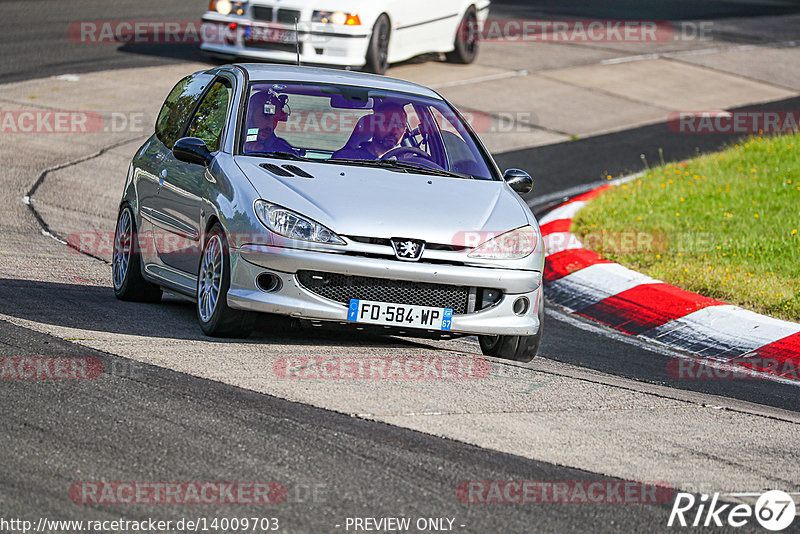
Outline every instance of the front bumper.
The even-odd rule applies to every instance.
[[[471,313],[454,315],[450,332],[461,334],[492,335],[534,335],[539,332],[538,305],[541,288],[541,272],[469,267],[465,266],[406,262],[293,249],[247,245],[237,249],[231,249],[231,284],[228,295],[228,305],[232,308],[283,315],[305,320],[347,323],[348,307],[344,304],[321,297],[301,286],[296,276],[298,270],[310,270],[349,275],[439,284],[494,288],[503,290],[503,298],[493,307]],[[255,284],[258,276],[267,272],[281,279],[280,290],[265,293]],[[513,312],[514,302],[521,297],[527,297],[532,306],[521,317]]]
[[[366,56],[371,33],[364,27],[318,27],[307,22],[299,26],[300,58],[304,63],[344,66],[362,67],[366,62]],[[210,18],[206,17],[203,22],[203,26],[201,50],[209,54],[288,63],[295,63],[298,58],[295,43],[265,43],[254,45],[245,41],[244,28],[248,26],[263,26],[263,24],[241,19]],[[234,32],[225,29],[232,21],[238,25]],[[294,33],[294,28],[286,26],[277,25],[283,31]],[[272,23],[272,27],[276,27],[276,23]]]

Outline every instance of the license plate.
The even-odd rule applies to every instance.
[[[260,26],[246,26],[244,29],[244,37],[246,41],[253,42],[278,43],[291,43],[293,44],[297,42],[297,36],[295,31],[278,27]]]
[[[348,321],[361,323],[422,329],[450,331],[452,324],[453,309],[429,307],[413,305],[397,304],[351,299],[348,314]]]

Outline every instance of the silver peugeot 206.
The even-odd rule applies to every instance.
[[[477,335],[485,355],[529,362],[537,353],[542,334],[543,306],[543,245],[537,221],[520,195],[532,190],[532,177],[520,170],[508,170],[503,177],[489,153],[459,112],[435,91],[406,81],[343,71],[272,65],[228,65],[196,73],[180,81],[169,95],[157,119],[155,131],[137,153],[130,166],[119,211],[113,255],[113,286],[118,299],[156,303],[164,290],[194,298],[199,322],[206,335],[225,337],[245,336],[261,322],[284,315],[310,325],[339,324],[394,334],[443,337]]]

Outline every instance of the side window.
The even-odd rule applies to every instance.
[[[204,90],[213,79],[213,75],[198,73],[185,78],[178,83],[169,95],[160,112],[156,123],[155,134],[170,150],[179,137],[188,119]]]
[[[227,114],[232,95],[232,86],[227,80],[218,80],[214,84],[198,108],[187,129],[186,136],[201,138],[212,152],[219,150],[222,135],[227,119]]]

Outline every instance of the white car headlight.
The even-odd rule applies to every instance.
[[[209,11],[215,11],[223,15],[235,14],[236,15],[244,15],[246,9],[247,3],[246,1],[227,0],[210,0]]]
[[[291,239],[327,244],[346,245],[345,241],[329,229],[312,220],[290,210],[263,200],[257,200],[254,205],[256,215],[262,224],[275,233]]]
[[[481,244],[471,251],[468,256],[473,258],[506,260],[521,259],[527,257],[535,251],[538,243],[538,233],[532,226],[528,225],[493,237]]]
[[[312,22],[338,25],[353,26],[361,26],[361,21],[359,15],[357,14],[338,11],[333,12],[329,11],[314,11],[312,18]]]

